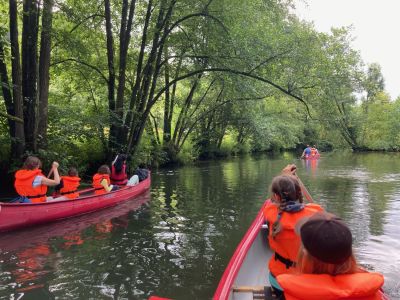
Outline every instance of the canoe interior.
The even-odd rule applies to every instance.
[[[268,279],[268,262],[272,254],[266,237],[267,235],[266,229],[260,229],[242,264],[242,265],[234,281],[233,287],[250,286],[263,286],[270,285]],[[230,291],[229,299],[236,300],[253,300],[253,294],[250,292],[234,292]]]

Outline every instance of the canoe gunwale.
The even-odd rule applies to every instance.
[[[263,210],[266,205],[270,203],[270,200],[266,200],[259,211],[256,217],[250,226],[245,235],[239,243],[224,272],[219,283],[213,298],[215,300],[229,299],[229,297],[233,284],[245,258],[254,241],[258,235],[261,229],[264,222]]]

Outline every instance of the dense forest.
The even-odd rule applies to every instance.
[[[0,3],[0,106],[0,151],[3,170],[12,171],[27,153],[37,153],[46,163],[56,159],[65,167],[76,165],[83,171],[110,159],[117,153],[129,153],[133,163],[162,164],[254,151],[273,151],[300,147],[308,143],[316,144],[320,149],[349,148],[356,150],[385,150],[396,151],[400,149],[400,98],[391,100],[384,88],[384,80],[378,63],[366,64],[352,47],[351,28],[333,28],[330,33],[317,32],[313,25],[295,17],[295,0],[101,0],[8,0]]]

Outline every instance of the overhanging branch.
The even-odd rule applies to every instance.
[[[94,70],[95,71],[108,83],[108,80],[106,76],[102,73],[100,69],[95,66],[89,64],[85,62],[78,59],[70,58],[62,60],[58,61],[57,61],[51,64],[51,66],[52,66],[63,63],[68,62],[73,62],[84,65]]]
[[[4,117],[13,121],[18,122],[23,124],[25,122],[20,118],[16,117],[3,112],[0,112],[0,116],[3,117]]]
[[[165,91],[167,89],[172,85],[177,82],[201,73],[208,72],[224,72],[239,75],[246,77],[252,78],[268,84],[272,86],[287,95],[297,100],[305,105],[308,114],[311,118],[311,114],[307,103],[302,98],[294,94],[275,83],[269,80],[254,74],[248,72],[237,70],[226,68],[206,68],[204,69],[196,70],[188,73],[177,78],[171,81],[160,90],[150,103],[151,107]]]

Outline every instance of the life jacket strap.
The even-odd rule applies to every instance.
[[[276,252],[275,253],[274,257],[276,261],[277,260],[278,260],[283,263],[286,267],[288,270],[290,267],[294,267],[296,264],[296,263],[289,259],[282,256]]]
[[[31,196],[29,195],[23,196],[30,199],[40,198],[46,196],[46,194],[41,194],[39,195]]]

